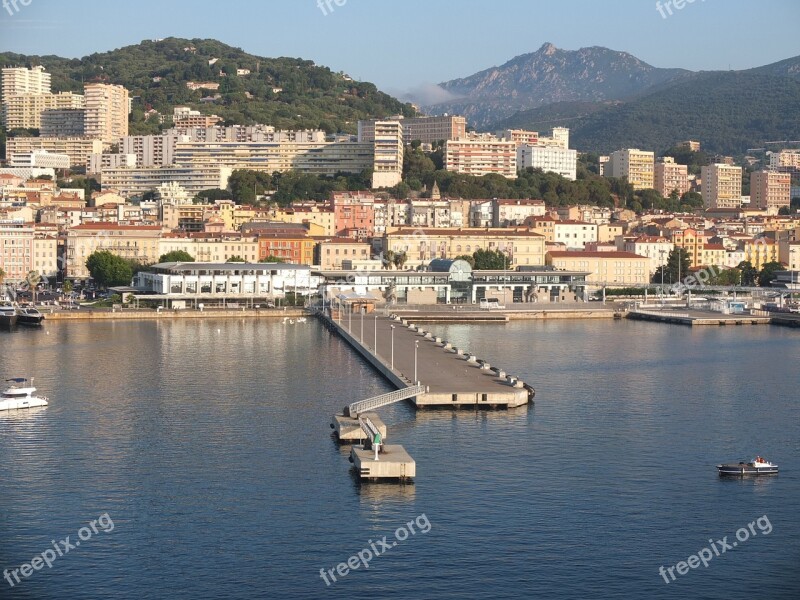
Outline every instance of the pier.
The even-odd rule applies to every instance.
[[[328,327],[337,333],[396,387],[395,391],[364,400],[354,401],[344,407],[341,414],[334,415],[331,424],[337,443],[353,444],[349,459],[358,478],[363,481],[410,481],[416,476],[416,463],[402,445],[385,443],[388,433],[387,427],[374,411],[397,402],[410,400],[416,408],[489,409],[519,407],[532,402],[535,393],[532,387],[466,349],[458,347],[420,326],[397,315],[384,315],[362,311],[356,314],[334,311],[332,316],[320,315]],[[377,460],[373,444],[379,440]]]
[[[719,326],[766,325],[770,324],[772,320],[769,314],[763,315],[755,314],[730,314],[701,310],[684,309],[680,310],[660,310],[656,308],[650,309],[635,309],[627,312],[627,318],[635,320],[642,320],[692,326]]]

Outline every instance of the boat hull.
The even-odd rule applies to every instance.
[[[0,411],[17,410],[22,410],[37,407],[47,406],[49,404],[45,399],[33,397],[35,398],[13,399],[9,399],[0,401]]]
[[[42,326],[42,321],[45,319],[44,315],[19,314],[17,317],[17,323],[21,325],[28,326]]]
[[[717,466],[718,470],[720,476],[747,476],[770,475],[778,473],[778,466],[775,465],[767,467],[755,467],[747,463],[740,463],[738,464],[725,464]]]

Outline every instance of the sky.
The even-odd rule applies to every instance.
[[[537,50],[545,41],[565,50],[597,45],[630,53],[653,66],[706,70],[751,68],[800,55],[800,0],[303,0],[0,0],[0,50],[39,55],[50,54],[75,58],[153,39],[168,37],[213,38],[257,55],[301,57],[374,83],[383,90],[398,95],[499,65],[518,55]]]

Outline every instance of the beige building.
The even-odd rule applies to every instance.
[[[114,168],[101,170],[101,182],[103,189],[115,189],[125,196],[139,196],[147,192],[156,190],[164,183],[174,182],[180,185],[193,197],[200,192],[209,189],[225,189],[228,185],[228,180],[232,172],[231,168],[224,168],[211,164],[206,166],[155,168]]]
[[[673,157],[666,156],[658,159],[654,167],[654,189],[659,192],[662,196],[667,197],[671,195],[673,191],[676,191],[679,197],[689,191],[689,183],[687,165],[676,164]]]
[[[71,166],[88,167],[91,159],[91,155],[102,153],[104,143],[98,139],[76,138],[19,137],[7,138],[6,147],[6,155],[25,154],[40,150],[55,154],[65,154],[69,156]]]
[[[89,279],[89,273],[85,263],[93,252],[101,250],[108,251],[123,258],[133,260],[143,264],[155,264],[160,256],[159,240],[162,234],[161,226],[144,226],[122,225],[110,223],[88,223],[68,229],[65,238],[65,277],[71,279]]]
[[[750,188],[751,208],[762,209],[789,207],[791,202],[791,176],[788,172],[766,171],[751,172]]]
[[[508,268],[513,269],[519,266],[544,265],[545,237],[527,228],[481,228],[439,229],[402,227],[386,233],[384,240],[384,249],[397,253],[406,253],[407,259],[406,268],[427,265],[431,260],[440,258],[451,259],[463,255],[471,255],[479,249],[499,251],[508,257]]]
[[[128,135],[128,124],[130,108],[128,90],[119,85],[99,84],[87,84],[84,89],[85,95],[85,111],[84,132],[87,137],[100,139],[107,144],[118,143],[121,138]]]
[[[654,153],[650,151],[644,151],[637,149],[625,149],[612,152],[604,168],[604,175],[608,177],[626,178],[635,190],[650,189],[654,187]]]
[[[402,181],[403,161],[404,152],[403,129],[402,121],[377,121],[374,125],[374,156],[372,185],[373,189],[394,187]]]
[[[58,246],[58,227],[44,224],[36,224],[34,233],[32,263],[32,270],[54,283],[59,273]]]
[[[502,141],[495,139],[460,139],[462,140],[448,140],[445,145],[445,170],[467,175],[480,176],[491,174],[496,174],[513,179],[517,177],[517,154],[516,143],[512,141]]]
[[[244,236],[237,234],[218,234],[196,233],[191,234],[173,233],[167,233],[162,235],[158,241],[159,252],[157,258],[165,254],[175,251],[184,251],[194,257],[196,262],[224,263],[233,257],[240,257],[249,263],[257,263],[259,259],[259,244],[257,236]]]
[[[701,172],[701,191],[706,208],[740,208],[742,201],[742,168],[722,163],[718,163],[702,167]]]
[[[0,267],[5,273],[5,279],[9,282],[23,282],[33,269],[34,259],[34,224],[20,221],[14,222],[0,222]]]
[[[280,208],[274,210],[269,214],[272,220],[288,223],[301,224],[310,224],[320,227],[321,235],[327,237],[334,237],[336,229],[335,226],[335,215],[333,209],[324,207],[314,206],[316,207]],[[311,235],[316,235],[313,231]]]
[[[3,115],[3,124],[7,126],[5,118],[5,109],[10,97],[16,95],[36,95],[51,94],[51,75],[45,71],[43,66],[37,66],[30,69],[23,67],[11,67],[3,68],[1,72],[2,83],[0,85],[0,105]]]
[[[70,92],[64,92],[57,94],[16,94],[7,96],[5,106],[5,118],[6,126],[9,130],[18,128],[31,129],[40,129],[42,125],[41,115],[45,110],[60,109],[82,109],[84,104],[84,97]]]
[[[466,136],[466,118],[462,116],[445,116],[404,118],[398,115],[382,121],[394,121],[402,123],[403,137],[403,142],[407,144],[417,140],[423,143],[428,143],[432,144],[441,141],[455,140]],[[377,120],[366,120],[358,122],[358,136],[359,142],[371,142],[376,139],[375,132]]]
[[[321,270],[341,270],[343,267],[343,261],[361,261],[370,259],[371,255],[371,247],[369,243],[359,242],[350,238],[340,238],[323,239],[316,245],[315,250],[314,263],[319,266]]]
[[[666,266],[670,254],[676,246],[664,237],[643,235],[624,242],[624,251],[633,254],[647,257],[649,260],[648,272],[652,274],[661,266]]]
[[[549,251],[546,256],[547,264],[561,270],[569,271],[588,272],[586,282],[593,283],[604,282],[608,284],[623,287],[649,284],[650,274],[650,259],[642,256],[627,252],[610,252],[602,251],[596,252],[582,251],[578,252],[562,251]]]

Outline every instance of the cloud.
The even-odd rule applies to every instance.
[[[423,106],[429,106],[454,100],[458,97],[435,83],[423,83],[412,88],[405,90],[393,90],[389,92],[396,97],[401,100]]]

